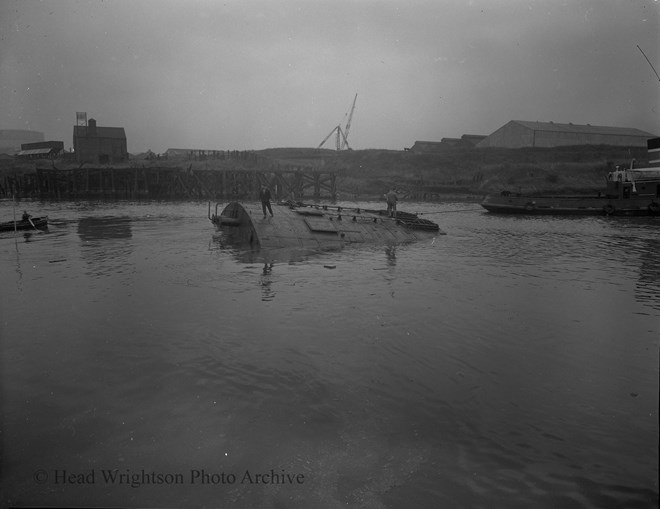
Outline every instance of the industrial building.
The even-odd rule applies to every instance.
[[[15,156],[22,159],[40,159],[45,158],[52,159],[57,157],[64,152],[64,143],[61,141],[42,141],[44,142],[27,143],[21,144],[21,149]]]
[[[648,154],[649,158],[649,164],[655,165],[660,163],[660,137],[656,137],[648,140],[647,145]]]
[[[441,152],[451,148],[471,148],[481,141],[486,138],[486,136],[480,135],[463,134],[460,138],[442,138],[440,142],[428,141],[416,141],[410,149],[410,151],[416,154],[425,154]]]
[[[124,162],[128,159],[127,142],[125,131],[123,127],[105,127],[97,126],[95,119],[90,118],[86,125],[75,125],[73,135],[73,145],[77,162],[87,162],[104,164]]]
[[[14,155],[21,151],[21,145],[26,143],[43,142],[45,138],[43,132],[28,130],[6,129],[8,130],[0,130],[0,154],[5,154]]]
[[[552,147],[574,145],[605,145],[635,147],[646,147],[648,139],[657,135],[633,128],[585,125],[512,120],[476,144],[476,148],[493,147],[512,148],[535,147]]]

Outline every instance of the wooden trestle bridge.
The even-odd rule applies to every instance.
[[[299,200],[307,197],[336,199],[336,172],[309,168],[291,167],[267,169],[193,169],[191,164],[188,168],[172,167],[136,167],[132,168],[90,167],[71,169],[38,169],[33,173],[5,177],[0,184],[0,196],[22,198],[61,199],[83,199],[96,198],[119,199],[189,199],[193,200],[248,199],[257,199],[261,184],[268,185],[275,200],[290,199]]]

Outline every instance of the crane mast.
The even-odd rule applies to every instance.
[[[342,131],[341,125],[338,125],[332,129],[330,133],[325,137],[318,147],[320,149],[329,138],[334,134],[335,136],[335,147],[337,151],[345,149],[350,149],[348,142],[348,136],[356,103],[357,94],[356,94],[349,113],[347,122],[345,127]]]
[[[357,93],[356,93],[350,112],[346,125],[344,132],[344,142],[341,147],[342,149],[346,147],[351,148],[349,147],[348,146],[348,141],[347,141],[351,124],[353,115],[355,108],[357,97]]]

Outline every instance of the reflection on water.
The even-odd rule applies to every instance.
[[[636,289],[636,296],[639,302],[652,306],[656,309],[660,309],[660,240],[656,239],[642,239],[642,247],[639,253],[640,258],[639,273]]]
[[[441,215],[466,204],[414,204],[420,212],[435,213],[447,235],[411,244],[349,247],[335,252],[241,251],[225,242],[206,220],[206,204],[129,204],[43,204],[55,222],[50,232],[27,243],[0,238],[0,278],[17,283],[2,286],[3,473],[0,483],[3,506],[86,505],[91,506],[286,507],[651,507],[658,501],[658,378],[657,359],[660,228],[657,221],[499,217],[472,211]],[[193,469],[232,474],[283,472],[305,475],[304,484],[264,484],[87,485],[34,481],[43,468],[51,477],[57,469],[73,473],[117,469],[122,472],[189,473]]]
[[[88,274],[96,276],[111,276],[121,273],[129,272],[132,268],[129,260],[133,249],[130,241],[132,237],[131,218],[125,217],[84,217],[79,220],[77,226],[77,232],[81,242],[81,256],[87,262]]]
[[[392,267],[396,265],[396,247],[394,246],[387,246],[385,249],[385,253],[387,258],[387,262],[389,266],[393,266]]]
[[[127,217],[83,217],[78,222],[78,235],[83,242],[111,239],[124,239],[131,238],[132,234],[131,227],[131,218]]]
[[[17,275],[16,282],[16,287],[19,292],[23,291],[22,290],[22,284],[23,272],[21,267],[20,256],[18,246],[16,246],[15,255],[15,271]]]
[[[273,300],[275,296],[275,291],[271,288],[272,282],[272,278],[270,277],[274,267],[274,263],[264,263],[264,266],[262,270],[263,275],[260,281],[262,292],[262,301],[269,301]]]

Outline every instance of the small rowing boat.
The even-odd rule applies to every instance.
[[[47,228],[48,224],[48,215],[43,217],[32,217],[26,220],[12,221],[4,222],[0,223],[0,231],[26,230],[39,229],[43,229]]]

